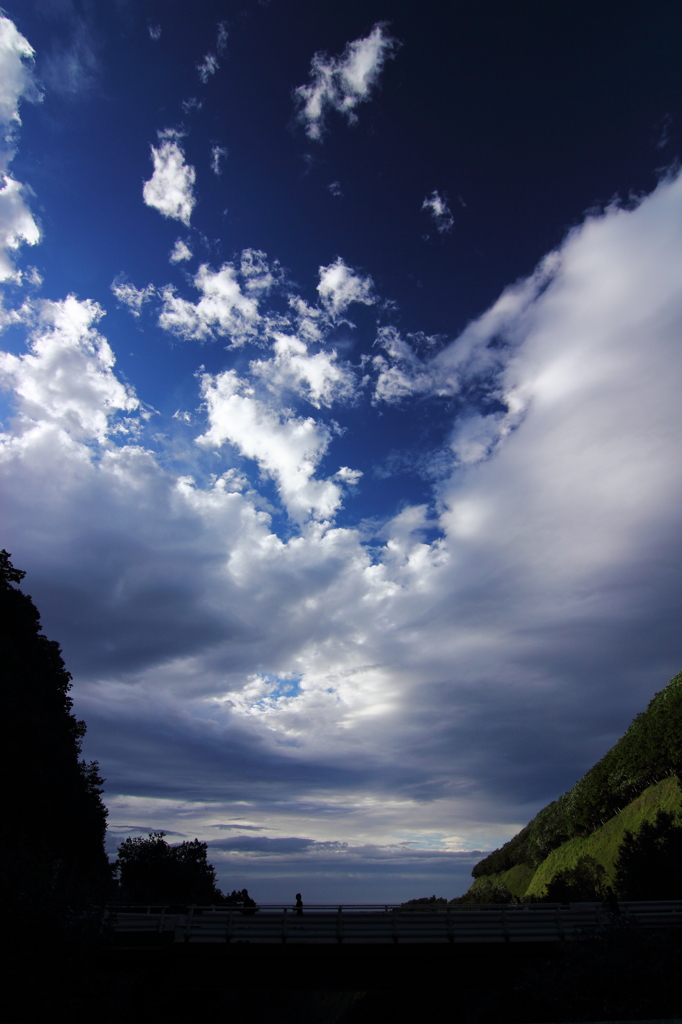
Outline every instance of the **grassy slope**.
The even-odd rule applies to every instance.
[[[504,884],[514,896],[540,895],[545,886],[558,871],[573,867],[581,856],[590,855],[606,869],[609,885],[613,882],[615,862],[625,831],[636,832],[645,820],[653,820],[660,809],[682,816],[682,792],[676,778],[668,778],[648,788],[604,825],[589,836],[570,839],[549,854],[536,870],[525,864],[517,865],[508,870],[485,878]]]
[[[645,820],[653,820],[660,809],[682,815],[682,793],[677,779],[669,778],[651,786],[599,829],[587,837],[571,839],[549,854],[538,868],[527,888],[526,893],[539,895],[550,880],[560,870],[573,867],[581,856],[590,855],[606,869],[608,883],[613,884],[617,856],[625,831],[636,832]]]

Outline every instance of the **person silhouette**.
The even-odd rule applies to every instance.
[[[303,908],[301,893],[296,893],[296,912],[297,916],[302,916]]]

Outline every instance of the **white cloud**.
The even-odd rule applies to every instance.
[[[450,231],[454,224],[454,219],[451,211],[445,199],[434,189],[430,197],[424,199],[421,209],[428,211],[436,225],[437,229],[440,233],[446,233]]]
[[[227,149],[218,145],[213,145],[211,152],[211,169],[216,176],[220,176],[222,173],[222,165],[227,156]]]
[[[17,278],[17,274],[9,253],[17,250],[23,242],[32,245],[39,242],[41,237],[39,228],[23,199],[21,184],[6,173],[2,178],[2,186],[0,190],[0,281]]]
[[[330,429],[310,418],[299,418],[290,413],[274,410],[255,397],[253,389],[231,369],[213,377],[206,373],[202,378],[202,391],[208,410],[209,430],[197,439],[197,444],[206,447],[219,447],[227,441],[232,444],[245,456],[256,461],[262,470],[276,481],[282,500],[290,516],[297,521],[303,522],[312,516],[318,519],[330,519],[341,505],[342,490],[332,481],[314,479],[314,473],[331,440]]]
[[[257,335],[260,318],[257,299],[243,293],[234,267],[226,262],[218,271],[212,271],[206,263],[201,265],[194,279],[195,286],[203,294],[198,302],[194,304],[176,295],[173,287],[167,286],[162,290],[163,306],[159,319],[160,326],[185,339],[204,340],[220,336],[229,336],[232,346],[238,346]],[[257,292],[256,288],[250,290]]]
[[[307,135],[312,139],[320,139],[324,130],[326,113],[332,108],[342,113],[352,122],[356,120],[355,107],[360,103],[368,100],[386,60],[395,54],[397,42],[385,33],[385,27],[378,23],[368,36],[349,43],[342,56],[334,58],[322,53],[317,53],[311,63],[311,84],[296,88],[295,94],[300,106],[299,119],[305,124]]]
[[[113,372],[114,356],[108,343],[93,326],[104,313],[97,304],[89,300],[81,302],[71,296],[60,302],[42,302],[39,322],[31,337],[29,354],[21,356],[0,352],[0,379],[4,388],[11,388],[17,401],[21,434],[57,429],[61,433],[77,440],[104,440],[110,428],[111,416],[120,411],[131,412],[138,409],[139,402],[132,390],[119,382]]]
[[[329,407],[336,402],[352,400],[357,393],[357,384],[354,373],[349,366],[339,363],[334,349],[310,354],[305,343],[298,338],[290,335],[275,334],[273,347],[274,355],[272,359],[250,362],[250,372],[266,382],[268,388],[276,393],[289,390],[300,395],[316,408]]]
[[[204,57],[201,63],[196,67],[203,84],[207,83],[210,77],[216,73],[219,68],[219,62],[215,54],[209,52]]]
[[[171,252],[169,257],[171,263],[178,263],[192,259],[193,254],[187,243],[181,239],[177,239]]]
[[[371,277],[361,277],[353,272],[339,256],[336,261],[328,266],[319,268],[319,282],[317,290],[323,305],[330,315],[336,317],[343,313],[351,303],[359,303],[367,305],[374,305],[373,284]]]
[[[20,124],[19,105],[22,98],[37,102],[42,98],[35,84],[32,72],[33,48],[8,17],[0,16],[0,130],[3,134],[0,150],[0,281],[14,280],[19,281],[22,275],[16,270],[10,254],[18,249],[22,243],[33,245],[40,241],[40,230],[24,199],[24,187],[5,171],[15,154],[15,127]]]
[[[156,42],[160,39],[161,35],[162,29],[160,25],[153,25],[149,24],[148,29],[149,35],[152,41]]]
[[[147,302],[155,295],[155,288],[151,284],[142,289],[138,289],[130,283],[117,278],[111,285],[112,291],[118,302],[127,306],[135,317],[139,317],[143,306]]]
[[[41,98],[33,77],[32,66],[34,51],[30,44],[7,16],[0,16],[0,124],[5,129],[11,128],[12,124],[20,124],[19,101],[23,98],[35,101]]]
[[[161,144],[158,148],[151,146],[154,169],[152,178],[144,184],[143,193],[144,202],[149,206],[155,208],[166,217],[179,220],[188,226],[195,201],[193,190],[196,174],[193,167],[185,163],[185,156],[178,143],[176,134],[167,132],[160,135]]]

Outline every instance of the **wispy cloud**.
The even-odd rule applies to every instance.
[[[208,52],[197,66],[198,73],[203,84],[206,84],[210,78],[216,73],[219,68],[219,62],[215,54]]]
[[[221,176],[223,163],[227,156],[228,152],[226,148],[218,145],[213,145],[211,152],[211,169],[216,176]]]
[[[438,191],[434,190],[429,197],[425,198],[421,208],[429,213],[439,233],[446,233],[452,230],[454,223],[454,219],[451,211],[445,199],[440,195]]]
[[[178,220],[188,226],[193,208],[196,202],[193,189],[196,177],[195,168],[186,164],[184,153],[179,144],[179,134],[173,131],[169,130],[160,133],[160,147],[151,147],[154,170],[152,178],[144,184],[143,198],[146,205],[155,208],[165,217]]]
[[[143,306],[155,295],[155,288],[151,285],[147,285],[144,289],[139,289],[129,282],[121,278],[117,278],[112,282],[111,289],[118,302],[128,307],[135,317],[139,317]]]
[[[385,61],[396,54],[399,42],[387,34],[385,25],[377,24],[368,36],[349,43],[340,57],[331,57],[324,53],[316,53],[311,63],[311,82],[294,90],[299,109],[298,119],[304,124],[309,138],[319,140],[324,133],[326,115],[331,109],[342,113],[351,123],[358,119],[354,109],[361,103],[368,100],[377,82]]]
[[[207,84],[209,80],[218,70],[220,66],[218,55],[223,55],[227,47],[228,33],[225,21],[218,24],[217,30],[216,47],[217,54],[210,51],[206,53],[202,60],[197,66],[197,70],[203,84]]]

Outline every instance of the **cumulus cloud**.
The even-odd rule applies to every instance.
[[[7,174],[2,176],[2,186],[0,190],[0,281],[11,279],[20,279],[10,255],[24,243],[34,245],[40,241],[40,230],[23,197],[23,189],[20,183]]]
[[[179,144],[177,133],[165,132],[160,135],[160,147],[151,147],[154,170],[152,177],[143,186],[143,197],[145,204],[156,209],[165,217],[178,220],[189,226],[191,214],[196,201],[193,190],[196,176],[195,169],[185,163],[185,156]]]
[[[22,277],[16,269],[11,255],[24,243],[34,246],[40,239],[40,230],[25,200],[23,186],[6,171],[15,153],[15,129],[20,123],[19,104],[22,99],[37,101],[41,96],[35,84],[32,71],[33,49],[9,18],[0,15],[0,130],[2,137],[0,148],[0,281],[14,280],[19,281]]]
[[[155,288],[151,285],[147,285],[144,289],[139,289],[129,282],[118,278],[111,285],[112,292],[120,304],[127,306],[135,317],[139,317],[144,304],[150,300],[155,294]]]
[[[60,302],[42,302],[38,325],[31,336],[29,353],[21,356],[0,352],[0,380],[4,388],[12,390],[18,405],[20,433],[24,434],[52,429],[79,440],[104,440],[108,433],[112,416],[121,411],[131,412],[139,408],[139,402],[133,391],[122,384],[113,374],[114,356],[108,343],[93,327],[103,314],[102,308],[90,300],[80,302],[72,296]]]
[[[220,336],[229,336],[232,346],[239,346],[257,334],[260,321],[257,299],[243,291],[235,268],[227,262],[217,271],[212,271],[207,264],[202,264],[194,278],[195,287],[202,293],[198,303],[192,303],[178,296],[170,285],[162,289],[163,307],[159,319],[160,326],[185,339],[205,340]]]
[[[446,233],[450,231],[454,225],[454,219],[451,211],[445,199],[435,189],[428,198],[424,199],[421,209],[427,211],[434,222],[439,233]]]
[[[357,383],[353,371],[346,365],[339,363],[335,350],[309,353],[307,345],[297,337],[275,333],[273,347],[274,357],[267,360],[253,361],[250,365],[250,372],[264,381],[269,388],[277,393],[288,390],[300,395],[316,408],[329,407],[336,402],[352,400],[357,393]]]
[[[192,259],[193,254],[187,243],[181,239],[177,239],[171,252],[169,258],[171,263],[178,263]]]
[[[22,98],[35,101],[41,98],[33,77],[32,68],[34,50],[28,41],[17,29],[13,22],[5,16],[0,16],[0,124],[6,132],[14,124],[20,124],[19,103]]]
[[[254,396],[253,388],[230,369],[214,377],[206,373],[202,378],[202,392],[208,410],[209,430],[197,439],[197,444],[206,447],[219,447],[227,441],[236,447],[241,454],[257,462],[260,468],[276,481],[282,501],[291,517],[302,523],[312,516],[318,519],[330,519],[339,508],[342,496],[341,488],[330,480],[314,479],[315,471],[331,440],[329,428],[309,417],[303,418],[271,408]]]
[[[311,82],[296,89],[295,94],[299,107],[299,120],[305,125],[308,138],[318,140],[322,137],[325,127],[325,119],[329,110],[336,110],[345,115],[351,123],[358,119],[354,109],[361,103],[368,100],[377,82],[385,61],[394,55],[398,45],[396,40],[386,34],[386,26],[377,23],[368,36],[349,43],[341,57],[331,57],[324,53],[316,53],[311,63]]]
[[[323,305],[327,312],[334,317],[341,315],[352,303],[371,305],[375,302],[372,279],[368,276],[364,278],[354,273],[339,256],[333,264],[319,267],[319,282],[317,290]]]

